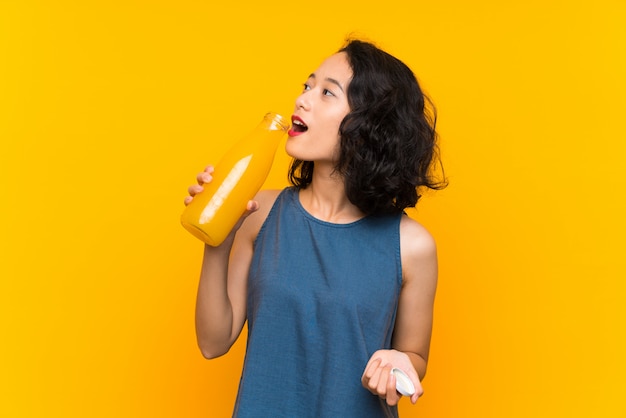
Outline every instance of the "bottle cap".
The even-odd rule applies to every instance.
[[[415,388],[413,383],[410,379],[402,370],[397,368],[393,368],[390,373],[395,376],[396,380],[396,389],[401,395],[406,396],[412,396],[415,392]]]

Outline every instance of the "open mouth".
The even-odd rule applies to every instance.
[[[308,126],[298,117],[293,115],[292,120],[292,131],[295,133],[302,133],[307,131],[308,130]]]

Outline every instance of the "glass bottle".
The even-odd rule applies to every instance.
[[[196,195],[193,200],[185,209],[181,217],[181,223],[189,232],[210,246],[218,246],[223,242],[245,211],[248,201],[254,197],[264,182],[271,168],[276,150],[282,138],[288,131],[290,125],[286,119],[280,115],[271,112],[266,114],[257,127],[244,137],[232,148],[227,152],[215,167],[212,181],[203,185],[204,190]]]

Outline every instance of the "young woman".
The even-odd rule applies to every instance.
[[[439,188],[444,185],[433,177],[431,167],[437,161],[435,124],[426,106],[428,102],[411,70],[399,60],[367,42],[353,40],[323,62],[306,80],[302,94],[297,99],[285,151],[294,159],[288,175],[293,186],[277,191],[262,191],[247,205],[249,210],[220,247],[205,246],[196,306],[196,328],[199,347],[207,359],[226,354],[248,321],[248,342],[234,417],[380,417],[397,416],[398,393],[392,367],[405,371],[417,390],[409,399],[414,403],[423,392],[420,381],[425,375],[429,350],[437,275],[436,243],[426,229],[403,213],[404,209],[416,205],[420,188]],[[211,180],[212,166],[198,176],[198,185],[190,186],[186,204]]]

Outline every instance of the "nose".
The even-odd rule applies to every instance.
[[[296,107],[296,109],[300,109],[307,110],[310,108],[310,104],[308,99],[307,92],[305,91],[297,98],[295,103]]]

